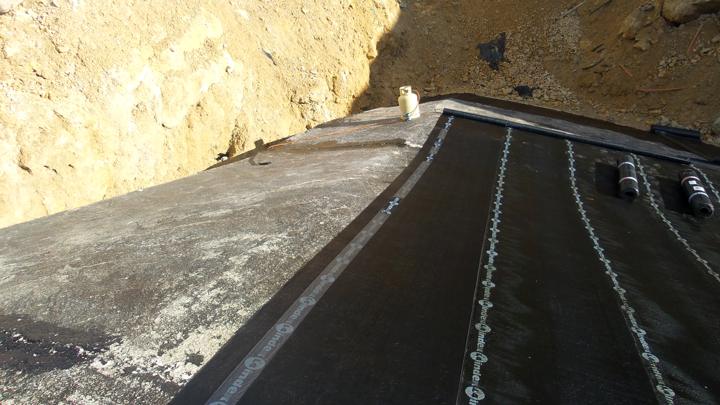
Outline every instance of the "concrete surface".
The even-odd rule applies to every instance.
[[[394,108],[367,112],[294,137],[292,144],[274,148],[257,156],[255,161],[272,162],[268,165],[252,165],[250,160],[234,163],[184,179],[0,230],[0,403],[165,403],[206,360],[309,259],[363,210],[408,165],[434,125],[439,114],[426,114],[420,121],[401,123]]]
[[[257,155],[180,180],[0,230],[0,403],[90,403],[107,404],[165,403],[284,283],[357,215],[407,166],[427,137],[444,107],[544,123],[560,129],[594,131],[558,120],[550,121],[526,114],[450,100],[422,104],[423,118],[412,122],[400,122],[397,108],[378,109],[335,121],[296,136]],[[604,131],[602,136],[621,136]]]

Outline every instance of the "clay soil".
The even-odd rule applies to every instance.
[[[370,85],[367,91],[354,105],[358,110],[395,104],[396,88],[404,84],[413,84],[425,97],[454,93],[471,93],[523,102],[577,113],[644,129],[655,123],[698,129],[706,135],[706,140],[717,142],[709,137],[711,124],[720,114],[720,20],[717,15],[707,15],[687,24],[676,26],[665,21],[657,12],[650,11],[647,20],[641,21],[637,38],[627,39],[620,35],[628,16],[648,2],[633,0],[587,1],[574,10],[580,0],[485,0],[481,1],[407,1],[397,26],[380,42],[378,58],[372,64]],[[478,45],[497,39],[502,32],[506,34],[505,57],[496,71],[480,57]],[[532,96],[521,96],[514,88],[525,85],[534,90]]]
[[[711,141],[710,126],[720,114],[720,17],[710,14],[678,27],[663,20],[654,2],[631,0],[343,0],[328,2],[289,0],[262,1],[112,2],[101,7],[89,1],[27,0],[0,20],[0,227],[51,214],[194,174],[216,163],[215,159],[240,154],[253,148],[257,141],[271,142],[357,111],[395,104],[399,86],[412,84],[424,97],[468,93],[528,103],[644,128],[656,122],[698,129]],[[503,57],[491,63],[481,58],[481,50],[505,38]]]

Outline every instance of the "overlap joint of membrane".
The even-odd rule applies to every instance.
[[[386,207],[382,209],[371,220],[341,251],[310,284],[299,299],[292,303],[286,311],[255,345],[215,392],[211,396],[208,403],[213,404],[234,404],[241,399],[258,376],[288,339],[293,332],[311,310],[309,303],[315,304],[320,300],[330,286],[344,271],[384,223],[388,217],[415,185],[430,164],[431,159],[421,163],[413,172],[399,189],[397,195],[390,199]],[[434,144],[430,154],[434,157],[442,147],[444,139],[455,118],[450,115]]]
[[[484,352],[486,344],[486,335],[490,333],[491,329],[487,322],[489,311],[494,305],[491,300],[491,291],[497,285],[491,281],[496,270],[495,261],[498,255],[497,248],[500,230],[503,197],[505,180],[512,138],[512,128],[507,128],[503,151],[500,160],[493,204],[490,231],[490,235],[487,240],[489,244],[485,253],[487,257],[487,262],[483,267],[486,271],[485,277],[481,282],[484,288],[482,297],[477,303],[479,307],[479,322],[474,325],[477,332],[477,338],[475,344],[475,351],[468,353],[473,364],[473,377],[465,388],[464,392],[470,404],[475,404],[485,399],[486,393],[480,388],[482,365],[488,362],[488,357]]]
[[[621,286],[618,280],[619,275],[613,270],[611,261],[605,254],[605,250],[603,249],[585,209],[577,182],[576,174],[577,174],[574,146],[570,140],[566,140],[567,149],[570,184],[581,219],[584,223],[590,239],[601,263],[605,268],[605,273],[611,280],[612,287],[621,303],[620,307],[624,316],[630,325],[631,334],[642,349],[639,355],[645,362],[643,363],[648,370],[651,377],[654,381],[654,389],[667,404],[674,404],[675,393],[667,384],[658,366],[660,362],[657,356],[652,353],[650,346],[646,339],[647,332],[640,326],[629,300],[626,295],[627,291]],[[643,175],[642,166],[634,154],[633,158],[637,160],[641,175]],[[648,359],[658,360],[652,362]]]
[[[637,155],[633,154],[633,157],[637,163],[638,171],[645,187],[648,201],[656,214],[667,227],[669,231],[673,234],[680,243],[693,257],[696,261],[702,265],[708,275],[720,283],[720,274],[715,271],[703,257],[692,247],[687,239],[682,236],[680,232],[669,218],[664,214],[655,197],[649,177],[646,172],[641,160]]]

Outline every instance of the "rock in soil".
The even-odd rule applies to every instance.
[[[701,15],[713,13],[720,11],[720,0],[666,0],[663,7],[662,14],[668,21],[680,24],[686,23],[696,19]]]

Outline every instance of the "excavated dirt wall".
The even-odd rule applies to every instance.
[[[253,148],[255,140],[271,141],[354,111],[396,104],[397,88],[411,83],[424,97],[456,93],[470,93],[539,105],[644,128],[654,123],[698,129],[710,140],[712,122],[720,129],[720,0],[344,0],[322,1],[292,0],[198,0],[179,2],[151,1],[25,0],[0,19],[0,227],[190,175],[211,165],[219,153],[237,154]],[[480,56],[497,51],[502,37],[503,56],[491,64]],[[22,0],[0,0],[0,14],[4,5]]]
[[[433,1],[408,1],[395,28],[378,44],[379,56],[372,62],[370,86],[355,104],[360,109],[394,105],[398,86],[411,82],[425,96],[459,93],[469,93],[527,103],[598,118],[644,129],[655,123],[697,129],[706,136],[705,140],[717,143],[719,138],[710,136],[712,123],[720,117],[720,35],[720,3],[716,0],[667,0],[664,4],[673,6],[672,21],[662,0],[477,0]],[[494,65],[480,58],[483,49],[492,51],[503,37],[503,55]]]
[[[186,176],[211,166],[219,153],[237,153],[253,148],[255,140],[271,141],[348,113],[354,100],[367,86],[370,62],[377,54],[376,43],[394,24],[401,9],[395,0],[334,0],[330,2],[230,0],[200,0],[176,2],[144,1],[27,0],[0,18],[0,218],[1,227]]]

